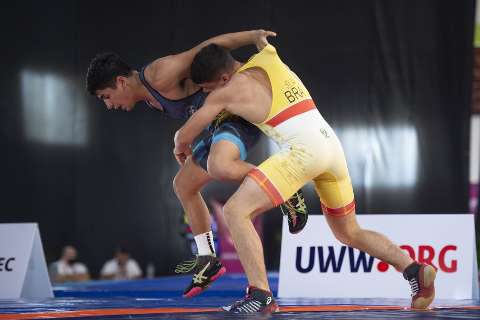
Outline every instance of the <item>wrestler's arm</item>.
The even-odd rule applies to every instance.
[[[228,109],[229,105],[236,104],[242,101],[243,96],[239,90],[239,87],[235,80],[230,80],[230,83],[225,86],[210,93],[202,107],[196,111],[176,133],[174,138],[175,146],[174,153],[180,164],[183,164],[187,156],[191,154],[190,146],[196,137],[215,120],[218,114],[224,110]],[[227,111],[234,113],[229,110]]]
[[[191,150],[190,146],[195,138],[207,127],[212,123],[218,114],[224,109],[228,99],[220,90],[211,93],[206,100],[203,106],[192,115],[188,120],[175,134],[174,141],[175,145],[174,154],[177,160],[181,164],[183,164],[187,156],[191,154]]]
[[[209,39],[188,50],[178,54],[166,56],[155,61],[155,67],[165,81],[170,83],[180,81],[190,77],[190,66],[196,54],[204,47],[212,43],[217,44],[230,50],[253,44],[257,46],[257,49],[263,48],[267,43],[267,37],[272,36],[276,36],[275,32],[258,29],[260,30],[255,30],[240,32],[223,34]]]
[[[204,47],[210,44],[214,43],[225,48],[229,50],[233,50],[244,46],[253,44],[259,47],[264,48],[267,37],[272,36],[276,36],[275,32],[260,29],[256,30],[232,33],[225,34],[211,38],[201,43],[195,47],[185,52],[191,55],[191,59],[193,62],[193,57]]]

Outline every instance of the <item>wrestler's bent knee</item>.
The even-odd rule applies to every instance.
[[[194,182],[195,179],[193,179],[192,172],[186,172],[189,170],[183,169],[186,167],[182,167],[175,176],[173,180],[173,188],[175,193],[178,197],[182,197],[186,195],[198,192],[200,189]]]

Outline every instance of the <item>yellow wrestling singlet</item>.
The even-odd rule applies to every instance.
[[[267,119],[262,123],[256,124],[262,131],[279,145],[280,150],[247,174],[257,182],[268,195],[276,207],[291,197],[294,193],[308,182],[313,180],[317,193],[321,200],[323,213],[338,216],[349,214],[355,208],[354,195],[343,150],[341,144],[330,125],[324,120],[307,90],[300,79],[280,59],[275,48],[271,45],[267,45],[262,51],[255,55],[236,72],[240,72],[252,68],[261,68],[268,76],[272,90],[272,105]]]

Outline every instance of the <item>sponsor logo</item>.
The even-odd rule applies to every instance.
[[[210,265],[210,262],[208,262],[205,266],[198,274],[194,274],[193,278],[193,282],[196,284],[202,284],[204,280],[208,279],[207,278],[207,277],[203,275],[206,271]]]
[[[375,270],[374,268],[380,272],[386,272],[389,268],[388,264],[371,256],[366,253],[350,247],[344,246],[339,247],[329,246],[312,246],[304,248],[300,246],[296,248],[296,259],[295,263],[297,271],[301,273],[318,272],[322,273],[331,272],[338,273],[344,268],[353,273],[362,272],[369,273]],[[409,245],[401,245],[400,248],[404,250],[409,254],[411,258],[421,263],[429,264],[446,273],[453,273],[458,271],[458,260],[454,258],[457,250],[457,245],[446,245],[440,248],[429,245],[420,245],[416,247]],[[302,254],[305,249],[307,254]]]
[[[327,131],[326,129],[322,128],[321,127],[320,131],[322,134],[323,135],[327,138],[331,137],[330,136]]]
[[[195,112],[197,108],[193,105],[189,105],[187,108],[186,113],[187,111],[187,118],[190,118]]]
[[[13,271],[13,263],[15,260],[14,256],[9,258],[5,257],[0,257],[0,272],[4,271],[9,272]]]

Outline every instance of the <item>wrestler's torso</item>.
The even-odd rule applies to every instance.
[[[248,62],[238,69],[230,82],[232,86],[230,90],[231,101],[226,102],[225,110],[238,115],[257,126],[269,137],[285,150],[297,150],[305,158],[308,149],[310,154],[308,156],[321,154],[325,149],[325,143],[340,144],[333,130],[318,111],[310,94],[296,74],[280,60],[273,46],[268,45],[259,53],[251,58]]]
[[[269,125],[272,119],[284,113],[289,109],[298,105],[309,104],[312,109],[314,104],[312,98],[300,79],[279,58],[274,47],[268,44],[261,52],[254,56],[245,64],[240,68],[232,79],[232,85],[236,87],[236,91],[241,93],[243,99],[232,99],[236,102],[227,106],[227,110],[240,115],[249,121],[259,126]]]

